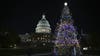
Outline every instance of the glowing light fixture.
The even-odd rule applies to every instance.
[[[83,50],[88,50],[88,47],[84,47]]]
[[[66,6],[69,4],[66,2],[63,4]]]

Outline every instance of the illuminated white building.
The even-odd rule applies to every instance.
[[[51,33],[51,30],[49,22],[46,20],[45,15],[42,15],[42,19],[38,22],[36,29],[36,33]]]

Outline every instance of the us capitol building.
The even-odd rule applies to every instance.
[[[26,49],[28,47],[37,48],[42,48],[40,49],[45,48],[46,49],[47,47],[47,50],[52,49],[54,44],[53,45],[54,36],[51,32],[50,24],[49,24],[48,20],[47,20],[45,15],[43,13],[41,20],[37,23],[37,27],[35,28],[35,32],[31,34],[27,33],[22,35],[19,35],[19,36],[21,40],[21,44],[23,48],[23,45]]]
[[[32,39],[34,43],[34,47],[38,47],[41,48],[42,47],[49,48],[53,47],[53,42],[51,41],[55,38],[53,38],[53,34],[51,32],[50,24],[49,23],[46,19],[45,15],[42,15],[42,19],[39,21],[35,30],[35,34],[34,32],[33,37]]]

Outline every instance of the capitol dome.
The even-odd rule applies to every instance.
[[[42,19],[38,22],[36,29],[36,33],[50,33],[51,31],[50,25],[48,21],[46,20],[45,15],[42,15]]]

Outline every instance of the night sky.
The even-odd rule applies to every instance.
[[[9,0],[7,1],[1,1],[0,6],[0,10],[1,8],[0,13],[1,14],[0,21],[0,30],[10,30],[14,31],[18,33],[34,32],[34,30],[36,26],[36,25],[41,18],[41,16],[43,13],[46,14],[46,17],[50,24],[52,29],[53,29],[52,32],[55,29],[57,21],[59,21],[62,9],[63,9],[64,5],[63,3],[66,2],[68,2],[68,5],[72,14],[73,19],[75,24],[76,27],[77,25],[77,28],[85,30],[83,31],[89,33],[94,32],[98,32],[98,34],[100,30],[99,23],[99,11],[100,7],[98,1],[94,0],[95,1],[89,0]]]

